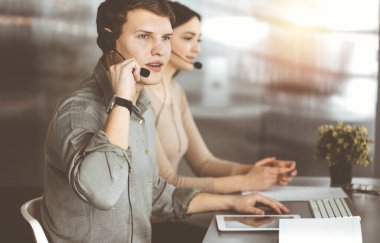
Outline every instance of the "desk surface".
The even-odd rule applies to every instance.
[[[367,194],[357,193],[349,194],[349,195],[357,212],[362,219],[361,221],[362,227],[363,243],[378,243],[380,236],[379,224],[380,222],[380,197]],[[203,241],[203,243],[231,243],[229,242],[238,243],[255,242],[266,243],[278,243],[278,232],[218,232],[214,216]],[[297,177],[292,181],[291,185],[296,186],[329,186],[330,182],[329,177]],[[303,212],[300,217],[313,217],[308,209],[308,202],[285,202],[285,204],[293,214],[301,214],[297,212]],[[364,178],[354,178],[352,183],[368,184],[380,186],[380,179]]]

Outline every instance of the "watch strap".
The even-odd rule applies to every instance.
[[[116,106],[121,106],[127,108],[129,111],[131,115],[132,113],[133,107],[133,103],[129,100],[115,96],[114,97],[114,102],[110,110],[109,111],[110,113],[112,109]]]

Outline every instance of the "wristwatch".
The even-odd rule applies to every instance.
[[[129,110],[130,114],[132,113],[133,103],[129,100],[125,99],[115,96],[113,96],[109,103],[108,107],[107,108],[107,113],[109,114],[112,110],[113,108],[117,106],[121,106],[125,107]]]

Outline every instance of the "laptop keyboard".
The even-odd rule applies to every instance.
[[[333,199],[311,200],[309,202],[312,211],[315,218],[331,218],[348,217],[352,216],[352,214],[344,198],[331,198]]]

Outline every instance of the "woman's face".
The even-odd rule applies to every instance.
[[[193,70],[193,64],[197,56],[201,51],[199,43],[201,34],[200,32],[201,28],[199,19],[196,17],[194,17],[187,22],[177,27],[173,31],[173,35],[171,39],[172,53],[170,60],[170,64],[178,70]]]

